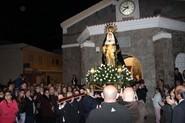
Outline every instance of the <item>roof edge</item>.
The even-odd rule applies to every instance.
[[[61,23],[60,24],[60,25],[63,29],[64,30],[64,34],[67,33],[67,29],[73,25],[84,19],[89,16],[102,9],[112,4],[116,4],[114,2],[114,0],[103,0],[99,2],[85,10],[73,16],[66,20]]]
[[[113,22],[114,23],[117,25],[117,32],[120,32],[129,31],[141,29],[154,28],[162,28],[185,32],[185,22],[168,18],[159,16],[155,16],[157,17],[150,17],[138,19],[129,20],[125,21]],[[82,42],[89,38],[91,36],[95,35],[99,35],[104,34],[104,30],[106,23],[105,24],[95,25],[87,27],[79,36],[78,38],[78,42]],[[85,35],[86,34],[88,35]]]

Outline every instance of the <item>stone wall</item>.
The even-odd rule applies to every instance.
[[[85,48],[81,48],[82,59],[81,63],[82,61],[81,70],[82,70],[81,73],[81,82],[84,83],[85,83],[85,76],[88,70],[89,70],[93,67],[98,64],[96,60],[97,54],[95,48],[96,47],[83,47]]]
[[[173,61],[175,61],[176,57],[178,54],[179,53],[185,53],[185,32],[173,31],[172,32],[172,40],[173,54]],[[175,62],[174,63],[175,65]]]
[[[161,39],[160,39],[154,42],[154,46],[155,52],[154,50],[155,60],[156,76],[156,80],[163,79],[165,83],[166,84],[173,85],[173,75],[174,65],[173,61],[172,46],[172,40],[170,39],[165,38],[165,39],[163,38]]]
[[[185,9],[185,5],[183,1],[177,0],[139,0],[140,13],[140,17],[142,18],[145,17],[149,17],[159,15],[166,17],[171,18],[177,19],[185,21],[185,15],[184,13]]]
[[[70,48],[64,48],[63,51],[63,82],[66,83],[71,84],[70,81],[71,83],[72,76],[74,73],[77,77],[77,78],[79,81],[80,83],[81,67],[81,56],[80,47],[72,47]]]

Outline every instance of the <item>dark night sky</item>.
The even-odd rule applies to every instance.
[[[62,30],[60,26],[60,23],[70,17],[98,2],[102,0],[1,0],[0,5],[0,10],[1,8],[0,15],[0,43],[1,45],[3,41],[22,42],[34,45],[38,47],[50,50],[57,48],[60,48],[62,43]]]

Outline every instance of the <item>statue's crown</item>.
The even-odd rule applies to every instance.
[[[117,31],[117,25],[113,23],[108,23],[107,25],[106,23],[105,29],[105,33],[111,32],[114,33]]]

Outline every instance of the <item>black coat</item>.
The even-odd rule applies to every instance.
[[[25,108],[26,116],[33,116],[34,114],[34,109],[33,111],[34,107],[33,109],[34,104],[33,100],[31,100],[27,97],[25,97]]]
[[[172,123],[185,123],[185,100],[184,100],[174,108],[173,114]]]
[[[126,102],[121,99],[117,101],[119,102],[118,103],[127,107],[130,112],[131,112],[132,118],[133,123],[144,123],[147,116],[147,112],[148,114],[145,103],[142,101],[136,101],[130,102]]]
[[[92,97],[87,95],[83,97],[79,103],[79,105],[80,115],[81,115],[86,119],[88,116],[90,112],[91,111],[96,108],[96,107],[98,104],[96,100],[97,99],[95,99]]]
[[[39,112],[41,117],[44,118],[55,118],[56,115],[54,111],[54,105],[51,100],[51,99],[47,97],[44,95],[41,97],[40,104]]]
[[[56,110],[57,118],[56,123],[78,123],[77,115],[75,111],[73,106],[69,103],[67,102],[64,107],[60,109],[58,105],[58,108]]]
[[[60,109],[58,104],[58,107],[55,109],[57,117],[56,118],[56,123],[70,123],[69,117],[70,119],[69,115],[71,114],[69,112],[70,108],[68,104],[64,104],[66,105],[64,107]]]
[[[131,114],[126,107],[117,103],[103,103],[101,106],[101,108],[92,110],[92,111],[89,115],[87,119],[86,123],[132,123]]]
[[[172,119],[173,111],[172,106],[168,104],[165,104],[161,109],[161,123],[172,123]]]

